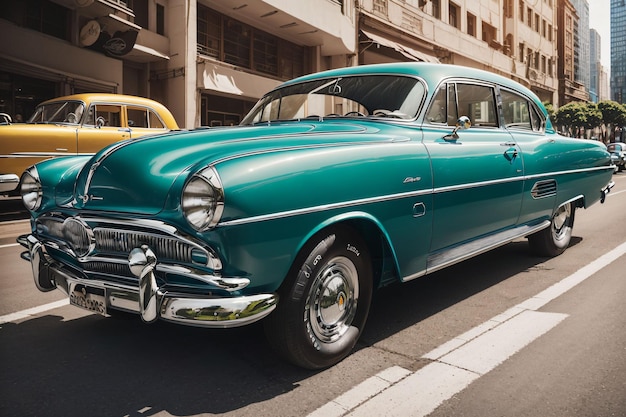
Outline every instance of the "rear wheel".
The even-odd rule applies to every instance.
[[[528,241],[531,249],[534,253],[540,256],[546,256],[553,257],[559,255],[565,251],[570,244],[574,219],[575,209],[574,204],[570,202],[559,207],[552,218],[550,227],[542,230],[528,237]]]
[[[265,329],[270,344],[283,356],[291,362],[299,366],[310,369],[318,369],[330,366],[338,362],[350,353],[359,338],[368,315],[372,292],[372,270],[369,252],[365,243],[351,228],[339,226],[317,235],[305,247],[295,264],[284,285],[277,308],[265,321]]]

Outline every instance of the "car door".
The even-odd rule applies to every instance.
[[[424,135],[423,139],[431,158],[433,177],[433,199],[434,211],[431,255],[441,251],[516,225],[520,210],[523,186],[523,166],[519,148],[509,133],[501,126],[496,98],[495,86],[466,81],[451,81],[444,84],[438,89],[426,114],[423,127]],[[471,122],[471,127],[452,134],[453,127],[460,116],[468,116]]]
[[[79,154],[91,154],[96,152],[108,145],[122,140],[130,138],[130,131],[125,122],[122,104],[95,103],[90,105],[86,118],[80,129],[78,130],[77,147]]]
[[[130,129],[131,137],[140,137],[148,134],[163,133],[168,130],[163,122],[155,111],[149,108],[135,105],[127,105],[126,108],[127,120],[127,124]]]
[[[554,158],[560,158],[559,154],[554,149],[555,145],[554,140],[550,140],[545,136],[546,119],[529,98],[518,92],[502,88],[500,92],[504,125],[516,142],[524,159],[524,167],[525,179],[522,206],[518,223],[527,223],[540,219],[546,219],[551,216],[555,206],[557,191],[557,183],[556,178],[545,174],[558,169]]]

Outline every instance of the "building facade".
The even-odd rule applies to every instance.
[[[610,22],[611,26],[611,78],[610,83],[611,99],[623,104],[626,103],[626,0],[611,0]]]
[[[591,59],[590,48],[589,13],[589,7],[588,0],[570,0],[576,10],[578,18],[574,23],[574,74],[575,80],[583,85],[587,92],[589,92],[591,83],[590,76],[590,64]]]
[[[563,52],[557,49],[559,4],[568,0],[261,0],[4,0],[7,14],[0,16],[0,31],[5,39],[20,39],[21,43],[4,41],[0,46],[0,112],[27,117],[37,103],[52,97],[80,92],[101,91],[146,96],[164,103],[173,113],[181,127],[236,125],[261,95],[284,81],[297,76],[321,70],[363,64],[412,60],[458,64],[489,70],[516,80],[528,86],[544,101],[559,105],[562,79],[575,84],[573,73],[567,79],[558,64]],[[569,52],[573,61],[573,40]]]
[[[570,0],[559,0],[558,4],[557,19],[558,31],[557,40],[559,47],[558,67],[559,87],[559,106],[574,101],[588,101],[588,95],[585,86],[576,80],[575,65],[576,44],[575,41],[575,32],[578,26],[577,22],[578,18],[576,10]]]
[[[600,88],[600,80],[602,68],[601,59],[601,35],[594,29],[590,29],[590,36],[589,34],[590,42],[590,57],[589,62],[590,72],[589,95],[589,100],[595,103],[599,102]]]

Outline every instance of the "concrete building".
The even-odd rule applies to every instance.
[[[575,72],[575,55],[576,51],[575,36],[575,31],[578,26],[576,22],[578,18],[576,10],[569,0],[558,0],[557,23],[558,30],[557,41],[559,48],[558,66],[559,88],[559,96],[558,105],[560,106],[573,101],[588,101],[588,94],[584,85],[580,82],[576,81]]]
[[[575,80],[583,85],[588,93],[591,85],[590,76],[590,61],[591,57],[590,53],[589,8],[588,0],[570,0],[576,10],[579,19],[574,21],[574,43],[575,47],[574,54],[574,70]]]
[[[591,102],[599,103],[600,83],[600,74],[602,69],[601,58],[601,35],[594,29],[590,29],[590,61],[589,59],[590,73],[589,96]]]
[[[610,83],[611,99],[620,103],[626,103],[626,0],[611,0],[610,20],[611,28],[611,79]]]
[[[14,116],[19,113],[28,116],[36,104],[51,97],[80,92],[103,91],[147,96],[162,102],[171,109],[180,126],[189,128],[201,125],[236,124],[261,95],[284,80],[319,70],[356,64],[356,8],[353,2],[337,0],[212,0],[189,1],[169,0],[4,0],[3,9],[9,12],[0,16],[0,31],[3,39],[20,39],[20,42],[1,42],[0,48],[0,111]]]
[[[162,102],[171,109],[181,128],[237,124],[261,95],[285,80],[315,71],[352,65],[409,60],[439,62],[471,66],[499,73],[529,86],[541,99],[558,105],[559,79],[557,41],[557,0],[190,0],[4,0],[4,12],[0,19],[2,39],[17,39],[21,42],[2,42],[0,48],[0,112],[28,116],[36,104],[51,97],[80,92],[103,91],[146,96]]]
[[[544,101],[555,102],[557,97],[558,83],[555,66],[557,55],[555,29],[556,10],[552,0],[527,1],[521,0],[500,0],[360,0],[359,9],[359,64],[406,60],[430,61],[470,66],[487,70],[504,75],[528,86]]]

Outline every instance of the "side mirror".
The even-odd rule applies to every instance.
[[[453,131],[449,134],[444,136],[443,139],[446,140],[455,140],[459,138],[458,133],[456,133],[460,130],[464,130],[467,129],[471,127],[471,122],[468,116],[460,116],[457,121],[456,126]]]

